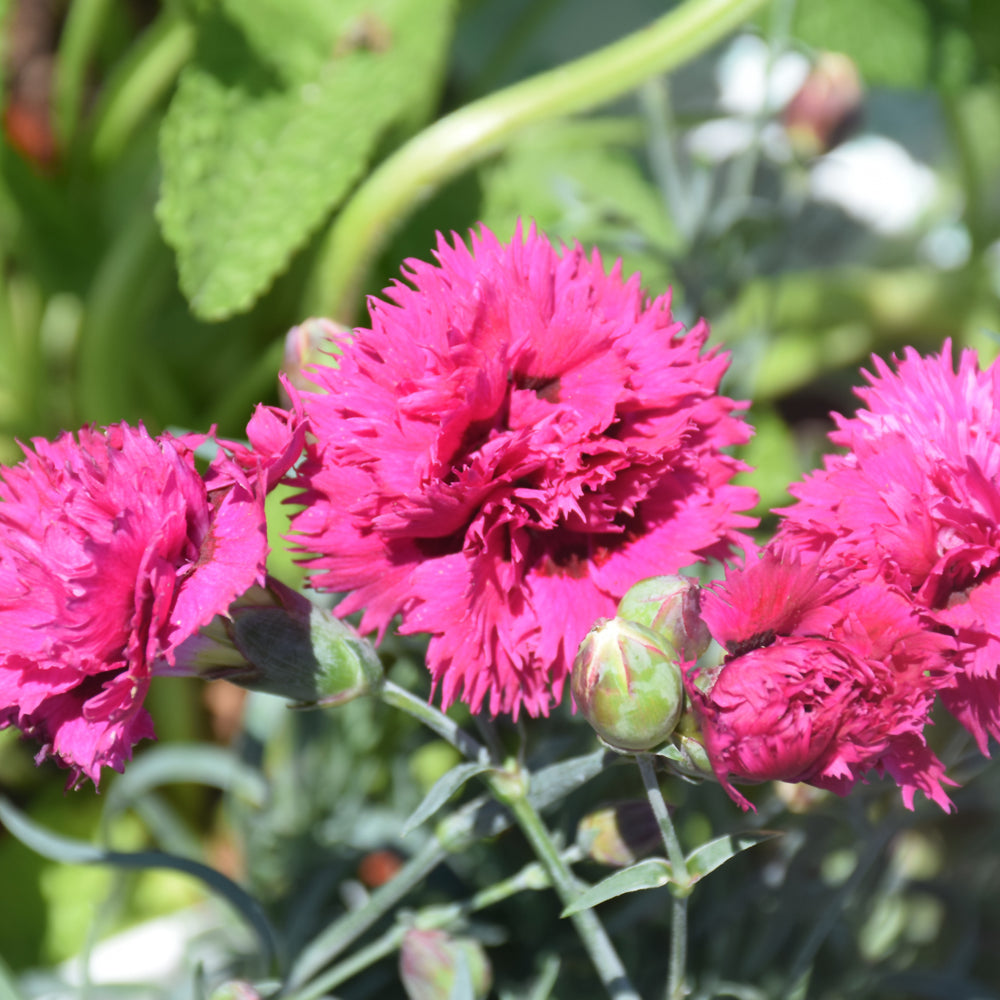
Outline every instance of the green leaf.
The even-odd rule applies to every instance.
[[[380,138],[392,126],[409,118],[415,105],[423,107],[436,89],[449,36],[454,0],[265,0],[250,4],[230,0],[210,10],[201,22],[196,57],[184,70],[161,131],[163,178],[158,214],[166,240],[176,249],[181,287],[198,317],[216,320],[249,308],[362,174]]]
[[[933,36],[927,4],[922,0],[800,0],[796,7],[793,33],[796,38],[815,48],[846,53],[855,61],[862,76],[868,84],[904,87],[918,87],[926,83],[931,69]]]
[[[433,815],[472,777],[493,769],[491,764],[465,763],[454,767],[437,780],[418,807],[405,822],[400,833],[403,837]]]
[[[684,883],[674,878],[670,863],[662,858],[649,858],[613,874],[585,890],[575,901],[564,909],[561,915],[565,917],[628,892],[661,887],[671,883],[686,889],[739,853],[779,834],[773,831],[757,831],[740,834],[726,835],[715,839],[694,850],[687,858],[688,880]]]
[[[528,794],[529,801],[535,809],[542,810],[559,801],[571,792],[601,772],[604,768],[606,758],[610,757],[617,764],[621,757],[613,752],[600,749],[592,752],[550,765],[532,774]]]
[[[155,868],[175,870],[198,878],[212,891],[227,901],[255,931],[262,946],[266,964],[270,966],[276,955],[276,936],[260,904],[237,884],[216,870],[193,860],[157,851],[124,852],[107,850],[86,842],[55,833],[37,824],[4,797],[0,795],[0,821],[13,836],[41,856],[65,864],[100,864],[126,869],[142,869]]]
[[[206,743],[163,745],[149,749],[132,761],[128,769],[111,785],[104,812],[119,810],[138,797],[159,786],[170,783],[189,782],[214,787],[238,796],[259,809],[266,803],[268,796],[268,785],[261,773],[244,762],[230,750]]]
[[[691,884],[699,880],[738,854],[762,842],[780,835],[777,831],[755,831],[746,833],[726,835],[712,840],[693,851],[686,859]]]
[[[649,858],[611,875],[582,892],[573,903],[569,905],[562,911],[561,916],[566,917],[629,892],[662,887],[672,881],[671,868],[670,863],[661,858]]]

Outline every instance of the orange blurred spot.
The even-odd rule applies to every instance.
[[[2,119],[3,130],[8,141],[22,156],[40,167],[51,167],[56,161],[58,150],[54,134],[46,116],[27,104],[14,99],[4,109]]]
[[[386,849],[371,852],[364,856],[359,865],[357,875],[358,879],[369,889],[377,888],[387,882],[396,875],[403,863],[402,859],[396,852]]]

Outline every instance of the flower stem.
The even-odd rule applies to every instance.
[[[397,923],[376,940],[333,967],[285,1000],[316,1000],[400,947],[410,926],[426,929],[450,928],[459,923],[467,916],[523,891],[547,888],[552,884],[546,873],[537,862],[533,862],[512,876],[482,890],[463,903],[428,907],[416,914],[405,923]],[[579,860],[582,854],[576,846],[572,846],[562,853],[567,862]]]
[[[580,891],[577,881],[553,840],[541,817],[529,801],[524,781],[512,782],[509,775],[498,774],[489,781],[494,794],[510,809],[548,875],[555,890],[564,905],[569,905],[576,899]],[[628,977],[623,964],[597,915],[592,908],[574,912],[570,917],[609,996],[615,1000],[640,1000]]]
[[[389,880],[372,894],[365,905],[344,915],[311,942],[299,955],[288,977],[288,989],[293,991],[307,982],[399,902],[409,891],[417,886],[447,855],[445,848],[437,841],[432,839]]]
[[[494,770],[486,772],[483,776],[495,798],[510,811],[531,845],[564,905],[572,903],[580,893],[577,881],[528,797],[528,782],[526,773],[519,770]],[[621,960],[595,912],[589,909],[572,914],[571,918],[609,995],[614,1000],[641,1000],[628,979]],[[487,750],[440,711],[392,682],[387,681],[381,691],[382,700],[407,712],[446,739],[472,759],[490,762]],[[399,879],[398,875],[383,890]]]
[[[468,758],[488,764],[490,759],[486,748],[441,711],[393,682],[386,680],[380,690],[379,696],[386,704],[404,711],[425,725],[451,744]]]
[[[479,99],[436,121],[392,154],[367,178],[336,218],[320,250],[305,299],[307,313],[327,315],[350,325],[370,263],[395,229],[412,210],[448,180],[495,152],[523,127],[599,106],[633,89],[647,78],[674,68],[709,48],[761,7],[768,0],[687,0],[641,30],[586,56]]]
[[[679,892],[675,892],[672,908],[670,962],[666,1000],[681,1000],[685,995],[685,984],[687,941],[687,908],[689,875],[684,853],[672,822],[657,779],[651,755],[637,753],[636,758],[650,805],[659,825],[675,881],[684,888]]]

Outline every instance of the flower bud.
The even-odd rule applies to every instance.
[[[316,389],[305,370],[311,364],[328,364],[332,362],[331,352],[338,352],[336,346],[338,339],[349,333],[349,329],[331,320],[323,318],[311,318],[290,329],[286,335],[282,370],[295,389],[304,390]]]
[[[661,842],[661,830],[648,802],[642,799],[625,801],[593,811],[584,817],[577,828],[576,843],[591,859],[609,866],[626,867],[651,853]]]
[[[801,87],[783,110],[782,119],[789,141],[797,154],[805,158],[814,157],[827,152],[846,139],[858,124],[861,115],[862,89],[858,71],[849,56],[833,52],[823,52]]]
[[[261,1000],[261,995],[251,983],[241,980],[231,980],[214,989],[208,1000]]]
[[[230,605],[227,616],[217,616],[176,650],[176,663],[163,672],[194,674],[209,679],[223,678],[249,689],[275,694],[300,703],[338,704],[378,689],[384,677],[381,662],[370,643],[329,612],[312,604],[302,595],[269,577],[265,586],[255,586]]]
[[[700,588],[694,580],[676,575],[665,575],[645,579],[633,586],[624,596],[618,606],[617,617],[639,623],[666,637],[684,660],[696,660],[705,652],[711,641],[711,635],[700,614]]]
[[[704,744],[704,738],[695,716],[690,709],[684,712],[674,732],[671,736],[669,745],[659,752],[672,772],[686,778],[698,781],[707,779],[717,780]]]
[[[492,985],[492,970],[487,956],[479,942],[471,938],[454,937],[441,930],[425,930],[414,928],[406,932],[400,950],[400,977],[409,1000],[449,1000],[461,975],[477,1000],[487,997]],[[456,995],[467,996],[470,992],[460,990]]]
[[[684,689],[675,649],[665,637],[638,623],[616,618],[599,620],[581,643],[572,669],[571,690],[575,703],[601,738],[613,747],[626,752],[639,752],[653,749],[664,741],[674,729],[684,705]]]

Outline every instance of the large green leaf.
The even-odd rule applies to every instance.
[[[796,38],[816,48],[846,53],[855,61],[866,82],[880,85],[920,87],[927,81],[930,70],[934,38],[927,4],[922,0],[802,0],[797,4],[793,32]]]
[[[200,23],[196,57],[183,73],[161,131],[163,178],[158,214],[166,239],[177,251],[181,286],[195,313],[204,319],[220,319],[250,307],[361,175],[378,141],[392,125],[411,118],[414,106],[423,108],[436,88],[450,32],[453,0],[309,0],[228,0],[211,8]]]

